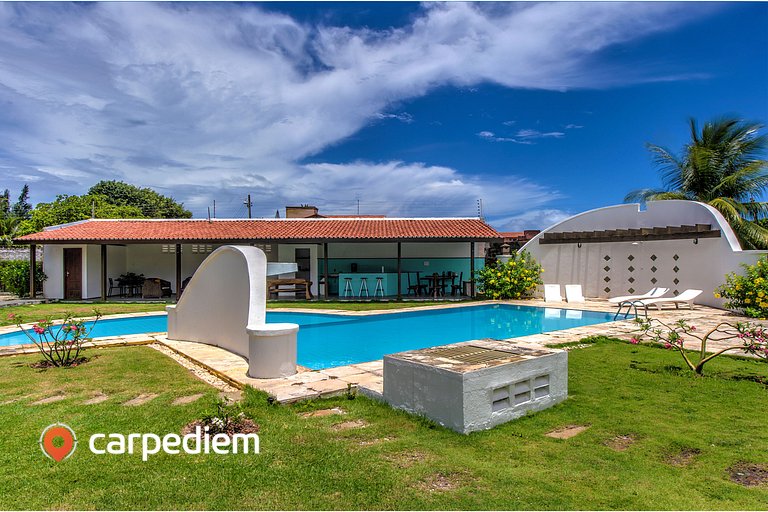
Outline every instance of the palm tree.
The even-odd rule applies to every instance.
[[[654,144],[647,144],[661,175],[664,189],[642,189],[631,192],[625,197],[625,202],[642,202],[658,200],[679,199],[704,202],[717,209],[727,220],[739,239],[743,249],[768,249],[768,231],[758,223],[758,219],[768,216],[768,203],[760,200],[768,187],[768,162],[760,158],[768,146],[768,136],[757,134],[763,125],[730,118],[722,118],[704,124],[700,134],[695,119],[690,120],[691,142],[685,145],[681,155],[677,156],[667,149]]]
[[[10,246],[14,237],[17,235],[20,225],[20,219],[16,217],[6,217],[4,218],[0,217],[0,245]]]

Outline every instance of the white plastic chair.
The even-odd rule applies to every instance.
[[[581,284],[572,284],[568,285],[565,285],[566,300],[570,303],[582,303],[586,301],[583,295],[582,288]]]
[[[544,293],[546,302],[562,302],[563,300],[561,293],[559,284],[544,284]]]

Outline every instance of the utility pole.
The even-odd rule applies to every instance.
[[[360,200],[358,197],[357,202],[357,214],[359,217],[360,213]]]
[[[216,201],[214,198],[213,203],[213,218],[216,218]]]
[[[248,213],[248,217],[249,219],[252,218],[252,213],[251,209],[252,205],[251,196],[252,195],[248,194],[247,199],[244,203],[246,205]]]

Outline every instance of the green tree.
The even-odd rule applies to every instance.
[[[67,195],[58,195],[55,201],[48,203],[38,203],[31,213],[30,219],[21,222],[16,237],[40,231],[45,227],[79,221],[88,219],[92,217],[99,218],[141,218],[145,217],[140,209],[134,206],[117,206],[110,203],[106,197],[98,195],[71,196]]]
[[[88,192],[89,195],[97,195],[104,196],[109,203],[118,206],[129,206],[139,208],[146,218],[190,218],[193,214],[184,208],[183,204],[177,202],[172,198],[160,194],[149,188],[142,188],[119,181],[102,181],[93,186]]]
[[[661,175],[664,188],[635,190],[626,196],[625,202],[677,199],[699,201],[710,205],[718,210],[730,224],[745,249],[768,249],[768,230],[756,221],[768,214],[768,203],[757,200],[762,197],[768,186],[768,162],[761,158],[768,147],[768,136],[757,134],[763,125],[730,118],[723,118],[705,123],[700,132],[694,119],[689,120],[691,141],[685,145],[680,155],[655,144],[647,144]]]
[[[10,246],[14,237],[18,236],[20,225],[20,218],[9,216],[7,217],[0,217],[0,245]]]
[[[32,208],[31,204],[29,202],[29,188],[28,184],[25,184],[22,189],[17,202],[13,205],[12,210],[12,215],[20,219],[29,219]]]
[[[10,202],[10,193],[9,189],[5,189],[3,193],[0,197],[0,218],[6,218],[10,216],[11,203]]]

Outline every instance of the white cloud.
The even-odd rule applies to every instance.
[[[488,222],[500,231],[522,231],[528,229],[537,229],[542,230],[562,221],[573,215],[573,214],[562,210],[550,208],[536,208],[535,206],[523,212],[512,216],[498,217],[489,217]]]
[[[482,131],[477,134],[479,137],[489,141],[498,142],[510,142],[518,144],[529,145],[534,144],[534,139],[551,138],[563,138],[566,134],[563,132],[543,132],[531,129],[521,129],[516,133],[514,137],[501,137],[490,131]]]
[[[400,113],[377,113],[373,116],[377,118],[377,119],[386,120],[390,119],[399,121],[404,123],[409,124],[413,123],[414,119],[412,115],[406,112],[402,112]]]
[[[538,130],[532,129],[521,129],[516,133],[516,137],[525,140],[547,138],[561,138],[565,136],[565,133],[553,131],[554,132],[542,132]]]
[[[287,199],[348,197],[351,189],[384,205],[391,200],[401,214],[424,213],[423,203],[458,204],[470,197],[482,197],[502,215],[521,211],[521,204],[501,199],[508,193],[480,168],[459,170],[406,163],[300,165],[300,161],[356,133],[373,119],[413,120],[407,113],[387,113],[399,102],[423,95],[442,85],[469,87],[488,81],[511,87],[559,90],[577,87],[603,87],[653,79],[654,71],[625,70],[621,73],[599,66],[594,58],[602,49],[676,26],[710,7],[693,9],[672,3],[615,3],[427,4],[410,25],[383,31],[345,27],[304,25],[285,15],[242,4],[163,4],[106,2],[79,4],[0,3],[0,137],[5,141],[0,163],[46,184],[47,199],[60,192],[76,193],[100,179],[116,178],[159,189],[187,202],[200,215],[215,196],[235,203],[246,189],[274,209]],[[543,202],[557,194],[519,178],[501,179],[512,186],[538,190]],[[557,131],[493,140],[526,143],[541,137],[560,137]],[[457,205],[457,215],[467,209]]]
[[[580,129],[584,127],[585,126],[574,124],[568,124],[563,128],[568,129]]]

